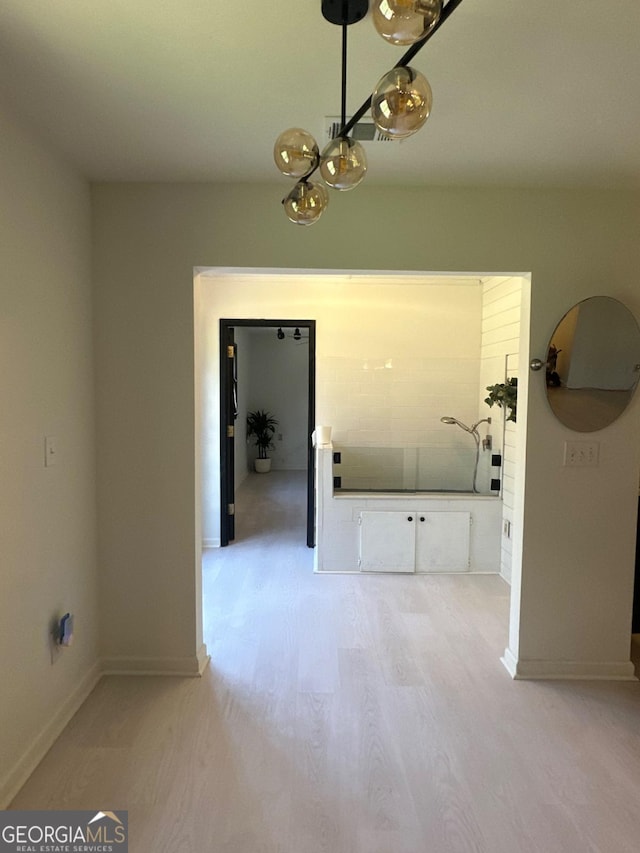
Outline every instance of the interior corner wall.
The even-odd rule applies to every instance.
[[[2,131],[0,135],[0,395],[2,402],[0,421],[0,617],[2,644],[0,659],[0,805],[3,809],[42,757],[98,678],[98,622],[96,566],[93,380],[89,188],[67,165],[43,146],[14,117],[0,108]],[[75,645],[52,653],[51,633],[56,621],[68,611],[75,615]],[[44,436],[55,436],[55,465],[44,467]]]
[[[124,655],[192,653],[197,643],[195,576],[199,570],[194,532],[196,526],[194,380],[193,268],[209,266],[310,269],[366,269],[532,273],[528,352],[542,359],[556,323],[575,302],[595,294],[617,297],[640,317],[640,292],[636,285],[640,259],[640,192],[632,191],[458,188],[386,188],[367,185],[334,198],[318,225],[297,229],[281,214],[282,185],[104,184],[93,187],[98,423],[98,476],[99,518],[105,651]],[[517,617],[511,620],[509,650],[516,663],[536,661],[562,672],[566,663],[612,671],[629,659],[639,458],[640,396],[616,423],[594,436],[602,444],[599,468],[567,469],[562,466],[563,443],[574,435],[555,419],[547,405],[543,377],[528,372],[520,377],[520,395],[529,404],[525,435],[526,487],[522,509],[522,558]],[[379,240],[380,223],[402,214],[402,240]]]

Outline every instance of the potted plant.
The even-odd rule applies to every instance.
[[[259,473],[266,473],[270,471],[271,465],[271,460],[267,455],[267,451],[274,447],[272,439],[278,422],[270,413],[264,410],[256,410],[248,413],[247,418],[247,437],[253,436],[255,445],[258,449],[258,456],[255,461],[255,470]]]
[[[506,420],[516,422],[517,410],[517,378],[513,377],[507,378],[506,383],[499,383],[485,387],[490,395],[483,401],[491,408],[494,404],[509,411]]]

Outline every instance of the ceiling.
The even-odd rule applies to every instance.
[[[61,152],[89,179],[97,181],[282,181],[272,161],[273,141],[284,128],[301,125],[321,140],[325,116],[340,113],[340,29],[323,20],[320,0],[244,0],[2,0],[0,7],[0,100]],[[636,0],[536,0],[465,0],[412,63],[428,77],[435,95],[432,115],[421,132],[406,141],[368,144],[369,169],[366,182],[380,184],[640,187],[640,2]],[[348,112],[360,106],[379,78],[403,52],[385,43],[366,20],[349,28]]]

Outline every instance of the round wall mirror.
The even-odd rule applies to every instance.
[[[614,422],[630,402],[640,377],[640,330],[634,316],[624,304],[610,297],[593,297],[581,301],[568,311],[557,326],[550,340],[547,353],[546,376],[547,399],[554,414],[566,426],[576,431],[589,432],[602,429]]]

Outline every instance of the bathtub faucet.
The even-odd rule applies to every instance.
[[[457,419],[450,416],[444,416],[440,419],[443,424],[456,425],[468,433],[473,437],[476,447],[475,463],[473,475],[472,488],[473,493],[477,493],[477,476],[479,457],[481,439],[477,427],[483,423],[491,424],[491,418],[489,417],[480,420],[473,424],[469,427]],[[488,438],[482,441],[483,449],[491,449],[491,443]]]

